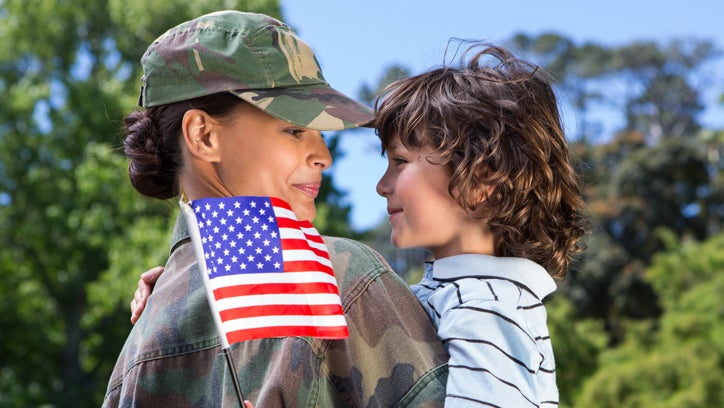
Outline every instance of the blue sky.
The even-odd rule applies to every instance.
[[[415,74],[442,63],[442,53],[450,37],[482,39],[502,44],[516,33],[534,35],[554,31],[577,42],[592,41],[605,45],[622,45],[635,40],[666,41],[675,38],[710,39],[724,49],[724,0],[689,0],[684,2],[663,0],[554,0],[542,1],[436,0],[374,0],[352,1],[328,0],[281,0],[283,17],[315,51],[327,79],[334,87],[352,96],[356,96],[362,84],[376,84],[386,67],[395,64],[405,65]],[[356,131],[345,134],[341,144],[346,156],[335,162],[332,170],[336,185],[349,193],[348,200],[353,204],[352,223],[356,230],[371,227],[386,218],[385,201],[374,192],[375,184],[385,170],[386,161],[380,157],[377,139],[371,131]],[[706,125],[724,129],[724,106],[713,104],[713,99],[724,92],[724,63],[713,73],[716,86],[705,102],[715,108],[707,111],[703,119]]]

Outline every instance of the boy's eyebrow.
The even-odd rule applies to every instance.
[[[385,149],[389,151],[394,151],[398,150],[404,146],[398,141],[394,141]]]

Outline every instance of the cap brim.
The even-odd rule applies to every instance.
[[[331,87],[319,84],[296,87],[230,91],[235,95],[271,115],[275,117],[299,126],[320,131],[339,130],[374,125],[374,114],[371,108],[352,99]]]

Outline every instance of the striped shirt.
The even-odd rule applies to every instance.
[[[546,312],[541,300],[556,289],[556,284],[544,268],[530,260],[510,257],[506,258],[472,254],[465,254],[440,259],[426,264],[425,275],[420,283],[412,286],[413,291],[421,301],[434,324],[450,355],[447,387],[446,406],[461,407],[553,407],[558,405],[558,392],[555,379],[555,363],[546,321]]]

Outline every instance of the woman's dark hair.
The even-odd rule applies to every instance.
[[[183,116],[190,109],[200,109],[212,116],[221,118],[230,114],[234,108],[245,102],[227,91],[189,100],[143,109],[138,109],[126,116],[122,130],[125,136],[124,151],[129,160],[129,177],[132,184],[139,193],[152,198],[168,199],[179,195],[178,172],[182,165],[181,142],[182,133],[181,128]]]

